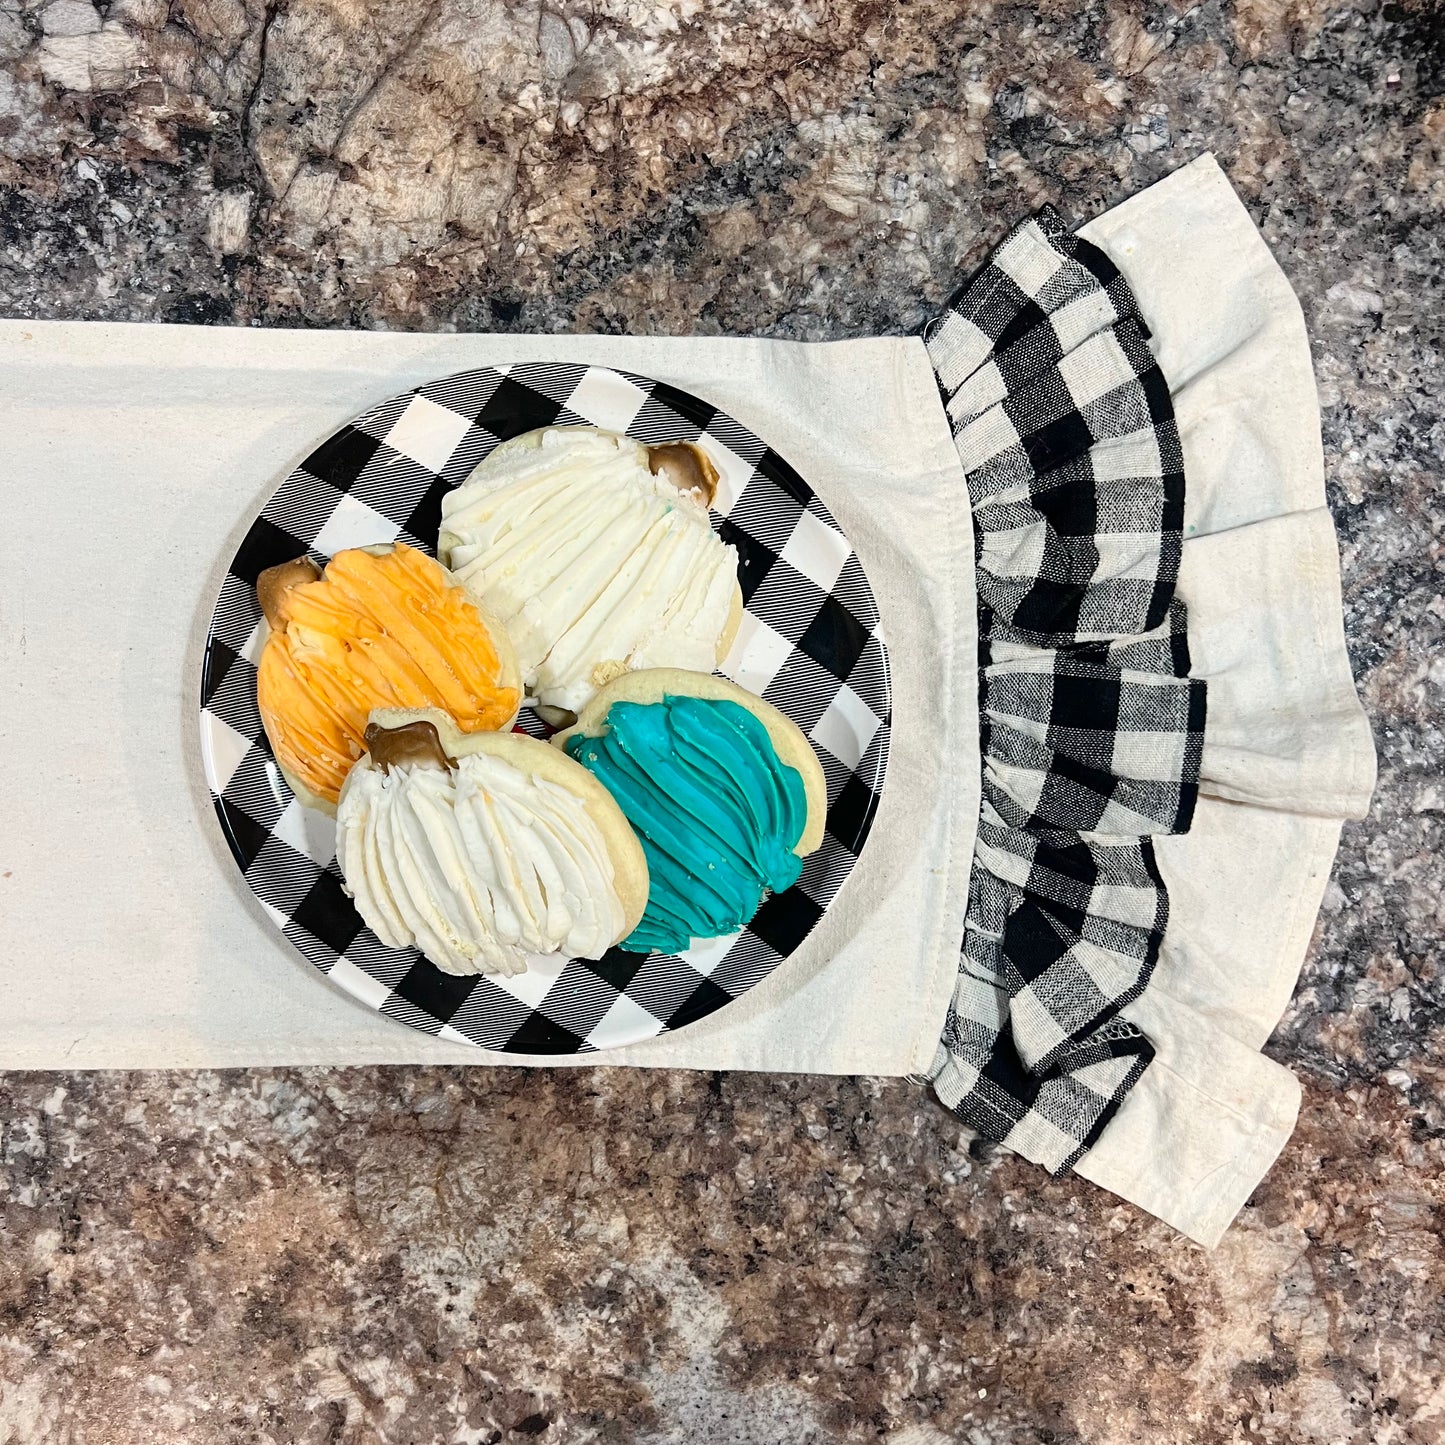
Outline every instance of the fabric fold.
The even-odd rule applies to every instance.
[[[1324,507],[1262,519],[1222,533],[1196,535],[1186,545],[1179,591],[1198,602],[1192,627],[1194,655],[1212,687],[1213,717],[1203,751],[1201,789],[1210,796],[1316,816],[1341,818],[1361,815],[1373,790],[1374,760],[1368,728],[1356,698],[1343,639],[1337,548],[1332,519]]]
[[[1364,816],[1374,784],[1374,747],[1351,678],[1343,631],[1338,549],[1326,503],[1319,413],[1304,317],[1285,275],[1214,159],[1206,155],[1082,229],[1089,239],[1107,248],[1133,286],[1170,385],[1189,482],[1178,593],[1187,606],[1194,666],[1210,688],[1197,811],[1190,833],[1156,838],[1156,860],[1170,893],[1170,920],[1148,989],[1120,1012],[1152,1041],[1155,1061],[1077,1172],[1150,1211],[1207,1247],[1215,1244],[1285,1144],[1293,1127],[1301,1090],[1287,1069],[1258,1053],[1286,1007],[1306,954],[1344,819]]]
[[[993,387],[999,400],[1012,384],[1053,362],[1099,330],[1124,317],[1139,315],[1132,291],[1106,253],[1074,236],[1055,211],[1046,208],[1027,225],[1016,228],[993,256],[991,270],[964,283],[926,333],[930,357],[945,397],[951,397],[972,382],[973,396]]]
[[[1061,1173],[1088,1148],[1153,1057],[1149,1041],[1120,1011],[1141,994],[1158,959],[1169,905],[1150,837],[1188,828],[1197,796],[1205,713],[1205,688],[1189,675],[1186,608],[1174,596],[1181,549],[1185,475],[1170,399],[1131,290],[1109,258],[1046,211],[1015,229],[929,332],[928,343],[973,505],[978,558],[982,799],[958,984],[930,1078],[938,1098],[979,1132]]]
[[[1167,389],[1138,320],[1130,318],[1093,334],[1044,371],[1012,382],[1008,396],[972,418],[947,403],[960,455],[965,465],[979,538],[978,594],[997,626],[1040,644],[1102,639],[1151,630],[1163,621],[1172,598],[1182,536],[1183,463]]]
[[[1162,670],[1189,660],[1172,649],[1149,652],[1142,641],[1129,663],[1120,661],[1125,649],[1062,648],[1055,650],[1018,648],[1005,660],[994,660],[984,670],[981,712],[990,742],[985,755],[986,787],[1005,794],[1014,811],[1015,826],[1039,825],[1115,833],[1163,833],[1187,830],[1196,790],[1185,781],[1200,774],[1203,692],[1187,678]]]
[[[979,563],[982,802],[958,987],[935,1062],[934,1090],[971,1127],[1058,1172],[1071,1167],[1208,1246],[1217,1240],[1290,1137],[1301,1092],[1288,1070],[1258,1053],[1289,1000],[1326,884],[1342,818],[1364,815],[1374,783],[1374,751],[1345,654],[1336,541],[1324,494],[1318,412],[1303,316],[1287,281],[1212,157],[1204,157],[1069,237],[1050,212],[1013,232],[927,337],[974,504]],[[1036,300],[1024,294],[1028,282],[1055,291]]]

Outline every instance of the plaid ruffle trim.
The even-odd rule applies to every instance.
[[[929,1080],[941,1101],[980,1134],[1062,1174],[1091,1146],[1154,1055],[1148,1040],[1118,1013],[1147,987],[1168,922],[1168,898],[1150,836],[1188,831],[1197,795],[1206,705],[1204,682],[1190,677],[1185,608],[1174,596],[1181,553],[1185,476],[1169,388],[1148,345],[1149,333],[1127,282],[1102,251],[1071,233],[1050,209],[1014,229],[925,337],[969,486],[977,542],[983,795],[958,982]]]

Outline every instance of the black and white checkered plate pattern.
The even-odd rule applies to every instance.
[[[803,479],[767,445],[718,409],[670,385],[596,366],[522,365],[460,373],[374,407],[321,444],[283,483],[241,543],[217,600],[203,669],[201,724],[205,767],[221,825],[246,881],[283,933],[332,980],[374,1009],[441,1038],[522,1054],[571,1054],[633,1043],[701,1019],[743,993],[776,968],[807,936],[848,876],[870,830],[886,767],[890,710],[888,662],[872,590],[846,537]],[[320,561],[347,547],[400,540],[435,554],[442,499],[502,440],[550,424],[602,426],[649,443],[697,440],[721,472],[713,526],[737,550],[746,615],[723,672],[786,712],[813,742],[828,780],[827,836],[792,889],[769,898],[742,933],[695,946],[681,956],[610,951],[601,961],[539,961],[515,978],[449,977],[412,950],[389,950],[366,928],[343,888],[334,855],[334,822],[294,800],[273,759],[256,706],[256,667],[266,634],[254,588],[261,570],[305,552]],[[546,727],[526,710],[520,726],[541,737]]]

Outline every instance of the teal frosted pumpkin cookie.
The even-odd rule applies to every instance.
[[[695,940],[732,934],[752,919],[766,894],[791,888],[800,874],[803,859],[821,844],[826,810],[825,780],[816,753],[796,725],[770,704],[723,678],[677,669],[651,669],[626,674],[605,685],[582,710],[576,725],[552,740],[607,788],[638,837],[649,866],[649,896],[641,922],[621,946],[634,951],[678,952]]]

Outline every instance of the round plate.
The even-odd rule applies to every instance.
[[[422,387],[374,407],[321,444],[280,486],[236,551],[217,601],[203,666],[200,724],[205,769],[223,830],[247,883],[285,935],[328,977],[369,1006],[438,1037],[518,1053],[579,1053],[636,1042],[707,1016],[767,976],[801,944],[845,882],[869,833],[886,768],[890,709],[888,664],[873,593],[847,537],[800,476],[777,453],[728,416],[686,392],[640,376],[576,365],[520,365],[468,371]],[[261,570],[306,552],[321,562],[343,548],[401,540],[435,555],[442,499],[502,440],[550,424],[593,424],[651,443],[698,441],[722,474],[712,522],[738,553],[746,614],[722,672],[785,711],[813,742],[828,780],[827,837],[790,890],[767,898],[752,923],[736,935],[697,944],[680,956],[610,951],[601,961],[545,959],[514,978],[443,974],[415,950],[390,950],[363,923],[344,888],[334,855],[335,821],[298,803],[274,763],[256,705],[256,667],[266,634],[254,588]],[[525,709],[519,727],[545,737],[546,725]]]

